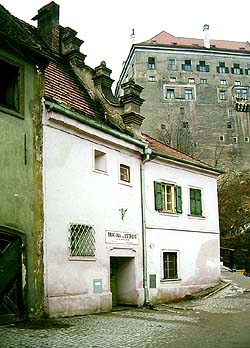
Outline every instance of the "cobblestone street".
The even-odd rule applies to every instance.
[[[217,293],[205,299],[181,302],[174,304],[167,304],[159,306],[152,310],[143,308],[133,308],[101,314],[70,318],[65,318],[54,320],[43,320],[31,323],[24,323],[0,326],[0,348],[31,348],[35,347],[42,348],[48,347],[69,348],[74,347],[78,348],[133,347],[156,347],[193,348],[197,347],[244,348],[250,348],[250,332],[249,328],[250,314],[250,279],[240,275],[224,272],[223,277],[231,280],[232,284]],[[238,285],[243,284],[244,288]]]

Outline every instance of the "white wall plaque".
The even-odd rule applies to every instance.
[[[106,243],[126,244],[138,244],[139,242],[137,233],[129,232],[111,231],[107,230],[106,233]]]

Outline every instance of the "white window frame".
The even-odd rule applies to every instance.
[[[218,97],[220,101],[226,101],[227,99],[227,91],[223,89],[224,90],[219,89],[218,93]]]
[[[200,80],[200,84],[208,84],[208,79],[204,78],[201,78]]]
[[[227,80],[223,79],[220,80],[220,85],[227,85]]]
[[[93,171],[98,173],[107,174],[107,153],[102,150],[103,149],[98,148],[94,148],[93,151]]]
[[[175,71],[177,70],[177,66],[176,59],[172,58],[169,58],[168,61],[168,70]],[[170,63],[171,61],[171,65]]]
[[[73,261],[96,261],[96,245],[95,230],[93,224],[90,223],[86,221],[80,221],[81,219],[79,220],[72,220],[72,221],[68,223],[67,229],[68,239],[68,260]],[[94,232],[94,244],[95,242],[94,251],[94,255],[88,256],[79,256],[71,255],[70,249],[71,249],[70,229],[70,225],[82,225],[90,227]]]
[[[151,75],[149,76],[148,77],[148,81],[151,82],[156,82],[156,77],[152,75]]]
[[[169,99],[172,100],[176,98],[175,93],[175,89],[170,87],[165,87],[165,99]],[[171,90],[171,94],[170,92]]]
[[[172,76],[172,77],[169,78],[169,81],[172,82],[176,82],[177,80],[177,78]]]
[[[194,100],[194,92],[193,88],[185,88],[184,91],[185,100],[190,100],[188,101],[193,100]]]

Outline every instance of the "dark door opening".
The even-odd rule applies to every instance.
[[[112,308],[121,305],[135,305],[137,302],[136,286],[135,277],[135,257],[110,257],[110,288],[112,295]]]
[[[0,324],[12,322],[17,321],[22,319],[23,312],[24,308],[23,302],[22,287],[22,260],[21,256],[22,250],[22,243],[21,238],[11,235],[0,230]]]

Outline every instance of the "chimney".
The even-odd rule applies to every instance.
[[[132,31],[132,32],[130,36],[131,38],[131,44],[133,45],[135,42],[135,32],[133,28]]]
[[[210,25],[206,24],[203,26],[204,38],[204,47],[206,48],[210,48],[209,33],[209,26]]]
[[[140,138],[141,134],[141,130],[140,130],[142,122],[143,122],[144,118],[140,113],[140,108],[144,101],[140,96],[143,89],[144,88],[134,83],[134,79],[130,79],[129,81],[122,84],[121,86],[123,90],[124,94],[121,98],[121,103],[124,108],[124,113],[122,117],[124,124],[130,127],[135,137]]]
[[[38,20],[38,29],[42,37],[52,50],[58,53],[59,53],[59,5],[58,5],[53,1],[38,10],[38,14],[36,16],[31,19],[34,20]]]

